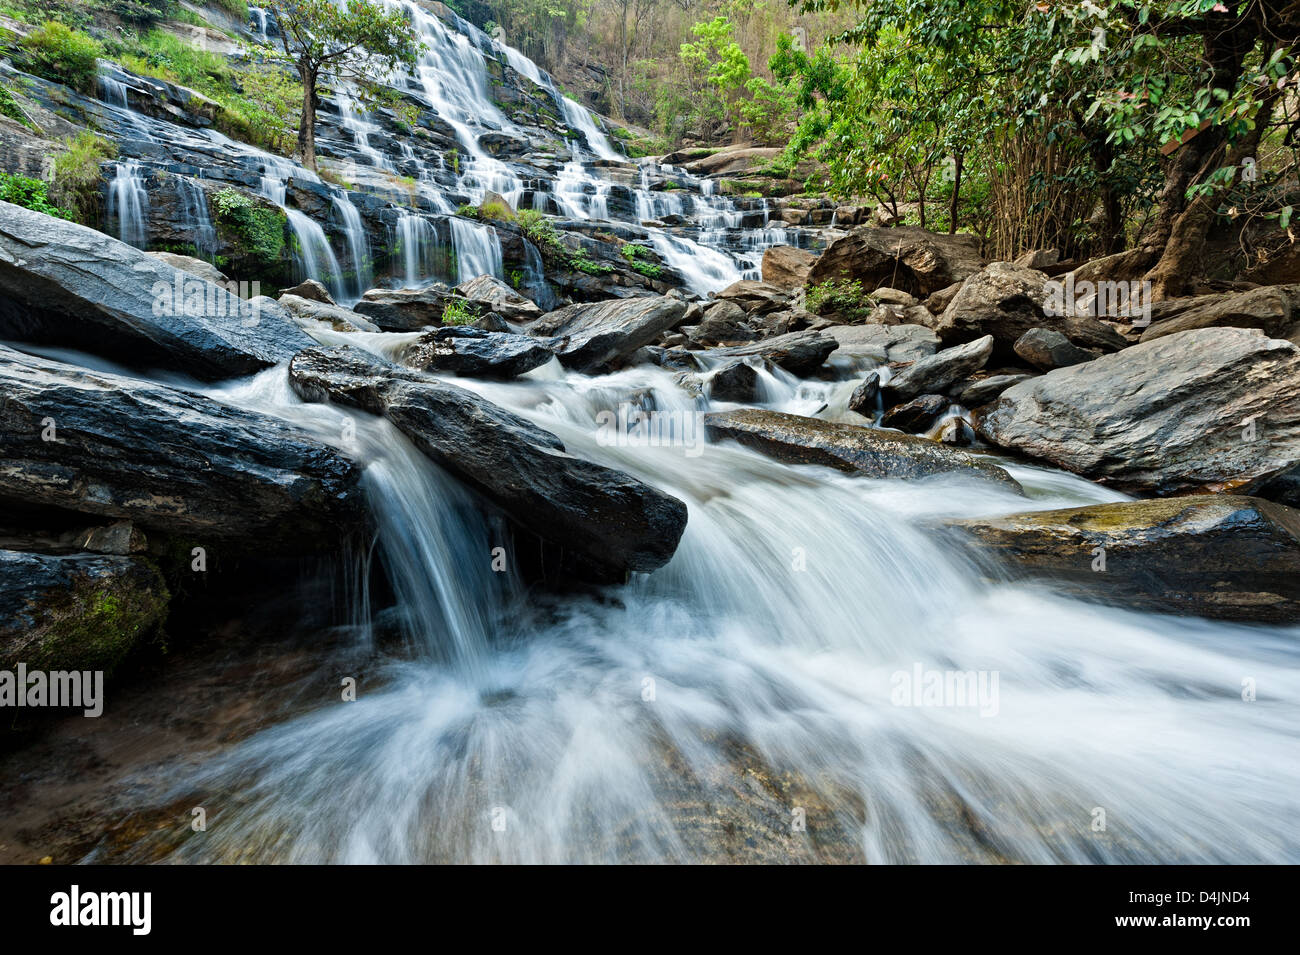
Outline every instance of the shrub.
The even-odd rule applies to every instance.
[[[63,141],[66,149],[54,158],[51,193],[53,202],[70,212],[69,218],[86,225],[93,225],[97,222],[102,180],[101,163],[116,157],[116,146],[86,129],[75,137]]]
[[[650,278],[657,278],[661,275],[662,269],[659,263],[646,258],[649,251],[645,246],[628,243],[622,246],[620,251],[623,257],[628,261],[631,268],[638,273]]]
[[[47,192],[48,186],[45,181],[0,172],[0,201],[8,202],[35,211],[60,218],[71,220],[73,215],[51,203]]]
[[[212,200],[217,226],[222,236],[236,251],[237,257],[248,259],[255,265],[270,270],[277,265],[285,249],[284,214],[279,210],[260,205],[249,195],[227,187],[217,193]]]
[[[93,38],[70,28],[56,21],[48,21],[19,40],[19,57],[27,71],[53,81],[63,83],[85,93],[92,93],[95,87],[99,58],[103,52],[102,46]]]
[[[865,317],[875,304],[863,290],[861,282],[857,280],[832,280],[808,286],[805,303],[808,310],[818,315],[839,314],[850,318]]]
[[[30,128],[34,128],[32,121],[23,110],[11,90],[5,84],[0,84],[0,114],[16,121]]]
[[[451,300],[445,305],[441,317],[441,323],[445,326],[460,326],[469,325],[479,317],[471,310],[468,300],[456,298]]]

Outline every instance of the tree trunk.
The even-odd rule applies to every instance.
[[[304,96],[300,124],[296,157],[301,164],[314,172],[317,171],[317,164],[314,133],[316,120],[318,73],[314,70],[300,66],[299,71],[304,89]]]
[[[1213,217],[1213,207],[1209,198],[1201,197],[1189,204],[1186,195],[1188,188],[1210,171],[1216,158],[1221,157],[1226,134],[1220,128],[1210,125],[1174,151],[1166,170],[1166,181],[1159,200],[1158,215],[1152,232],[1141,244],[1141,249],[1160,259],[1145,278],[1152,283],[1151,294],[1155,301],[1185,294],[1202,265],[1201,258],[1206,236]],[[1231,90],[1236,88],[1246,56],[1255,44],[1257,33],[1250,22],[1239,22],[1237,26],[1204,36],[1205,58],[1212,66],[1211,87]]]

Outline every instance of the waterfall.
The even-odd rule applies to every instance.
[[[333,207],[336,213],[343,221],[343,232],[353,270],[355,294],[349,296],[352,301],[358,300],[373,284],[373,272],[369,241],[359,212],[346,193],[333,196]]]
[[[403,264],[403,284],[408,287],[418,286],[429,280],[428,269],[428,257],[434,238],[433,228],[425,218],[414,214],[404,213],[399,216],[397,226]]]
[[[164,808],[196,791],[222,808],[206,833],[167,843],[168,861],[407,862],[592,862],[791,861],[1096,863],[1294,861],[1300,853],[1292,809],[1300,768],[1292,757],[1300,677],[1288,647],[1297,633],[1115,609],[1064,599],[1041,587],[988,581],[960,555],[922,529],[930,518],[1023,510],[1026,501],[1007,490],[952,477],[922,482],[861,480],[825,469],[788,466],[735,445],[647,442],[636,423],[615,443],[597,437],[596,415],[635,400],[677,418],[704,411],[662,370],[642,366],[596,379],[542,368],[520,383],[458,382],[560,436],[571,453],[622,469],[687,501],[691,522],[670,565],[602,595],[523,593],[486,559],[505,531],[385,420],[294,399],[281,368],[212,390],[224,402],[271,412],[327,441],[351,418],[399,623],[411,653],[392,659],[355,703],[322,705],[195,761],[189,753],[151,797]],[[980,706],[914,706],[895,695],[898,676],[922,671],[997,674],[996,691]],[[1118,500],[1120,495],[1067,474],[1010,465],[1039,508]],[[803,382],[768,375],[766,407],[810,413],[853,382]],[[410,336],[319,333],[326,343],[346,341],[390,355]],[[1243,705],[1233,690],[1243,672],[1270,687],[1270,703]],[[156,861],[163,834],[142,837],[136,857]],[[790,837],[792,811],[806,810],[807,832]],[[1093,831],[1094,807],[1105,807],[1109,829]]]
[[[259,193],[285,212],[295,240],[294,255],[297,280],[316,279],[325,282],[335,300],[345,302],[349,300],[349,291],[345,285],[342,269],[323,227],[304,213],[287,205],[287,182],[291,175],[310,176],[311,174],[285,159],[262,153],[264,162]]]
[[[197,257],[213,262],[218,246],[218,236],[210,215],[207,194],[195,180],[184,176],[176,176],[176,181],[182,219],[178,225],[191,236]]]
[[[502,252],[498,235],[492,227],[456,216],[448,218],[457,267],[457,282],[463,282],[483,274],[501,277],[503,273]]]
[[[107,214],[110,227],[116,226],[117,238],[142,250],[148,243],[147,211],[150,204],[140,164],[133,162],[115,163],[115,175],[108,185],[108,197]]]

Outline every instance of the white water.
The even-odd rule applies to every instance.
[[[499,277],[503,276],[503,260],[499,237],[494,228],[456,216],[448,217],[457,263],[457,282],[463,282],[483,274]]]
[[[627,470],[688,502],[691,522],[670,565],[601,595],[554,598],[520,593],[512,576],[490,571],[492,548],[507,542],[500,528],[478,515],[466,495],[384,421],[358,414],[352,453],[367,463],[366,482],[412,656],[387,659],[380,687],[274,727],[174,778],[174,793],[198,791],[215,806],[206,832],[178,848],[177,860],[570,862],[723,860],[724,819],[739,820],[755,851],[776,862],[815,858],[814,847],[879,862],[1119,862],[1298,861],[1296,719],[1300,712],[1297,633],[1130,612],[1068,601],[1041,589],[987,582],[920,527],[928,518],[1025,510],[1026,501],[998,487],[952,479],[915,483],[855,479],[823,469],[789,467],[728,444],[702,448],[600,445],[594,416],[648,390],[663,415],[697,409],[665,372],[645,367],[590,379],[547,367],[518,383],[460,382],[558,434],[573,453]],[[916,668],[997,672],[996,714],[958,706],[895,706],[893,678]],[[274,412],[333,442],[347,412],[294,399],[280,368],[216,392],[225,401]],[[1064,473],[1014,467],[1037,508],[1113,500],[1117,496]],[[843,385],[771,379],[770,405],[808,413]],[[411,336],[326,334],[323,338],[391,352]],[[1244,677],[1257,680],[1260,698],[1245,704],[1239,690]],[[769,776],[807,784],[771,791],[761,782]],[[792,835],[789,822],[804,807],[808,832]],[[1092,829],[1098,808],[1105,810],[1106,831]]]
[[[148,240],[147,220],[149,201],[141,167],[137,162],[115,163],[115,177],[109,182],[107,212],[109,224],[120,240],[138,248],[144,248]]]

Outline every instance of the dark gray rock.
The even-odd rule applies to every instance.
[[[298,327],[276,315],[265,314],[223,287],[190,274],[100,232],[7,203],[0,203],[0,339],[87,350],[137,368],[164,368],[211,380],[250,374],[288,359],[312,341]]]
[[[364,523],[358,468],[338,453],[270,417],[231,408],[204,396],[121,376],[93,372],[0,348],[0,498],[11,511],[43,507],[130,521],[149,532],[230,551],[294,554],[334,548],[342,536]]]
[[[553,355],[544,340],[520,334],[493,332],[467,327],[443,327],[424,334],[403,352],[400,360],[408,366],[420,370],[445,372],[461,376],[507,378],[515,377],[545,364]]]
[[[391,364],[353,347],[305,350],[290,365],[291,386],[307,401],[327,400],[385,416],[434,461],[478,491],[520,526],[562,548],[571,573],[596,582],[622,581],[630,571],[651,571],[669,561],[686,526],[686,505],[625,474],[566,454],[563,443],[554,435],[472,393],[411,369]]]
[[[641,347],[652,343],[663,333],[677,326],[686,312],[686,304],[677,298],[666,296],[650,296],[571,305],[546,314],[527,328],[527,334],[556,339],[553,349],[563,365],[581,371],[597,370],[630,355]]]
[[[933,355],[919,360],[891,377],[884,388],[886,402],[892,404],[910,400],[923,394],[934,394],[943,392],[956,382],[983,368],[993,351],[993,340],[990,335],[972,342],[940,351]]]
[[[885,412],[880,423],[882,427],[897,429],[908,433],[919,434],[928,431],[947,410],[950,406],[950,400],[944,396],[931,394],[921,396],[903,404],[894,406]]]
[[[1097,357],[1096,353],[1088,351],[1075,345],[1061,332],[1046,328],[1034,328],[1026,332],[1015,342],[1014,349],[1017,355],[1029,364],[1043,371],[1072,366],[1089,361]]]
[[[1253,493],[1300,462],[1300,349],[1290,342],[1270,339],[1255,329],[1211,328],[1177,333],[1081,364],[1053,371],[1008,389],[974,422],[983,438],[1125,491],[1160,495],[1224,490]]]
[[[769,338],[750,344],[708,350],[705,354],[713,358],[743,358],[759,357],[797,376],[804,377],[814,374],[838,346],[835,339],[819,332],[806,330]]]
[[[763,454],[789,463],[820,465],[873,478],[917,479],[942,474],[964,474],[1021,492],[1020,485],[1003,469],[979,458],[919,437],[837,423],[785,413],[753,409],[710,413],[705,416],[705,428],[712,440],[732,439]]]
[[[716,372],[709,381],[708,390],[709,397],[715,401],[740,402],[756,402],[758,394],[758,374],[752,366],[741,361],[736,361]]]
[[[1300,511],[1256,498],[1219,494],[1114,503],[988,518],[949,520],[943,526],[946,534],[971,549],[976,558],[990,562],[995,573],[1048,578],[1056,591],[1141,609],[1249,622],[1294,623],[1300,620]]]
[[[21,662],[31,671],[111,671],[129,652],[157,631],[166,617],[169,594],[160,572],[147,560],[136,557],[90,554],[50,555],[0,550],[0,670],[14,671]]]
[[[451,302],[461,302],[474,311],[468,300],[455,294],[443,285],[436,284],[425,287],[410,289],[370,289],[354,307],[355,311],[365,316],[382,330],[400,332],[420,330],[441,325],[444,311]]]
[[[481,275],[455,287],[456,293],[511,322],[518,323],[527,323],[541,317],[542,309],[512,288],[502,280],[489,275]]]

